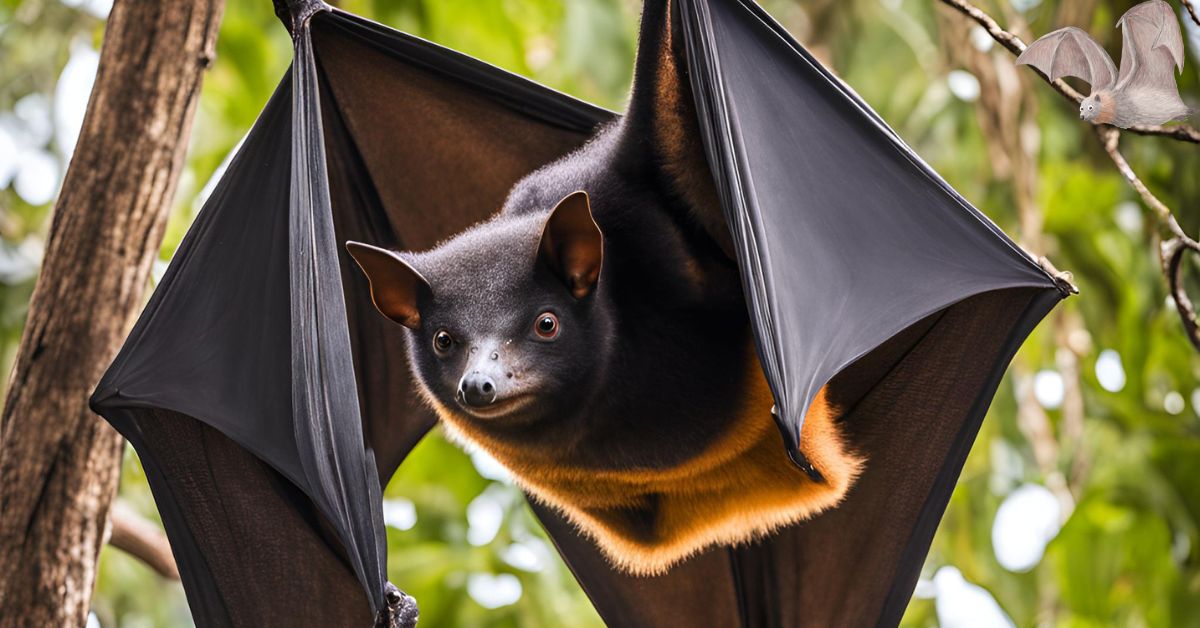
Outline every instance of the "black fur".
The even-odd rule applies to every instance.
[[[744,395],[743,365],[753,364],[748,321],[735,265],[690,217],[692,211],[662,166],[665,152],[655,141],[657,79],[655,57],[661,54],[663,15],[645,15],[633,100],[627,117],[598,131],[596,137],[580,150],[529,175],[514,186],[500,214],[429,251],[404,257],[429,282],[433,296],[420,303],[422,327],[410,333],[410,358],[425,390],[443,405],[461,412],[455,394],[471,356],[498,352],[500,397],[531,389],[537,402],[510,416],[474,420],[495,440],[552,453],[582,465],[604,468],[667,467],[693,456],[721,434]],[[604,263],[596,290],[581,299],[573,297],[562,280],[537,258],[538,244],[544,223],[559,200],[580,189],[590,195],[593,216],[604,237]],[[548,310],[560,317],[562,334],[552,343],[539,339],[532,329],[536,316]],[[454,348],[443,356],[433,349],[433,336],[444,329],[456,339]]]
[[[501,340],[500,359],[516,379],[540,379],[537,404],[527,415],[488,422],[488,432],[506,441],[559,448],[580,463],[626,468],[631,462],[649,466],[669,465],[689,456],[718,434],[731,413],[743,382],[730,379],[730,365],[745,363],[749,329],[734,265],[722,258],[718,249],[678,222],[679,211],[654,168],[625,170],[642,159],[620,150],[624,126],[618,124],[606,129],[581,150],[528,176],[514,187],[500,215],[457,236],[431,251],[405,257],[430,282],[433,298],[421,304],[422,328],[410,333],[410,357],[427,390],[448,407],[457,407],[454,396],[471,350],[489,350],[475,343],[488,336]],[[605,242],[605,260],[596,291],[580,300],[536,257],[542,227],[558,200],[577,190],[586,191]],[[553,343],[539,340],[532,329],[536,317],[545,310],[559,315],[562,332]],[[440,356],[433,350],[433,333],[446,328],[458,342],[448,356]],[[705,287],[696,287],[696,273],[702,274]]]

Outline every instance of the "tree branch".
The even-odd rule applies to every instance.
[[[976,22],[998,43],[1015,55],[1021,54],[1027,45],[1017,36],[1001,28],[992,17],[965,0],[940,0],[946,5],[956,10]],[[1200,143],[1200,131],[1186,124],[1167,126],[1157,125],[1153,126],[1145,125],[1131,127],[1127,130],[1138,135],[1163,137],[1191,143]],[[1077,105],[1083,100],[1084,96],[1061,79],[1051,81],[1049,77],[1031,66],[1034,72],[1053,87],[1057,92]]]
[[[1198,16],[1197,12],[1191,1],[1192,0],[1180,0],[1182,5],[1190,16],[1193,22],[1198,26],[1200,26],[1200,16]]]
[[[1183,257],[1189,251],[1200,252],[1200,244],[1183,230],[1169,208],[1151,192],[1131,168],[1118,147],[1120,132],[1113,128],[1096,127],[1096,132],[1106,151],[1124,178],[1139,195],[1145,204],[1155,212],[1159,220],[1174,237],[1162,243],[1159,253],[1163,272],[1167,280],[1169,289],[1185,331],[1194,347],[1200,351],[1200,325],[1194,305],[1183,286],[1182,267]]]
[[[179,571],[167,538],[158,526],[143,517],[121,499],[116,499],[111,512],[112,529],[109,544],[137,558],[153,569],[164,578],[179,580]]]
[[[1164,275],[1187,336],[1196,349],[1200,351],[1200,324],[1192,301],[1186,293],[1182,279],[1182,258],[1187,251],[1200,252],[1200,244],[1183,230],[1171,210],[1153,194],[1133,170],[1119,149],[1120,130],[1107,125],[1093,125],[1093,129],[1105,150],[1121,174],[1156,216],[1159,223],[1174,236],[1161,246],[1159,253]],[[987,31],[992,38],[1015,55],[1019,55],[1027,47],[1019,37],[1003,29],[987,14],[965,0],[940,0],[945,4],[973,20]],[[1182,125],[1170,127],[1154,126],[1133,127],[1127,130],[1137,134],[1167,137],[1183,141],[1200,143],[1200,132],[1189,126]],[[1037,74],[1063,96],[1077,103],[1082,99],[1082,95],[1061,80],[1050,81],[1049,77],[1034,68]],[[1196,16],[1189,0],[1181,0],[1195,20]]]

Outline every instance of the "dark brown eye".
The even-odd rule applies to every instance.
[[[446,330],[440,330],[433,336],[433,343],[435,350],[439,353],[444,353],[450,350],[453,344],[453,338]]]
[[[536,320],[534,325],[535,333],[540,337],[546,339],[553,339],[559,334],[559,323],[558,318],[552,313],[546,312],[539,315]]]

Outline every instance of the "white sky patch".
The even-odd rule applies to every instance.
[[[111,10],[113,4],[113,0],[62,0],[62,3],[66,6],[80,9],[89,13],[96,17],[103,19],[107,18]]]
[[[1063,401],[1065,390],[1062,375],[1055,370],[1045,369],[1036,373],[1034,380],[1034,394],[1040,405],[1047,409],[1056,409],[1060,407]]]
[[[980,92],[980,86],[976,77],[967,71],[961,70],[952,70],[947,77],[947,86],[954,95],[961,100],[967,102],[973,102],[978,99]]]
[[[387,498],[383,500],[382,508],[384,521],[387,526],[403,531],[411,529],[416,524],[417,516],[415,505],[412,501],[404,498]]]
[[[1189,48],[1193,57],[1200,64],[1200,27],[1195,24],[1185,12],[1185,9],[1181,7],[1179,11],[1180,13],[1180,19],[1184,27],[1184,33]]]
[[[502,552],[502,559],[512,567],[529,572],[540,572],[545,569],[547,562],[547,551],[544,543],[537,539],[528,540],[511,544]]]
[[[993,549],[998,561],[1004,568],[1014,572],[1027,572],[1041,561],[1047,545],[1058,533],[1061,527],[1061,508],[1059,502],[1049,490],[1039,484],[1025,484],[1015,490],[1005,498],[998,510],[992,528]]]
[[[1165,395],[1163,403],[1164,409],[1168,414],[1177,415],[1182,413],[1185,408],[1185,401],[1182,395],[1176,391],[1170,391]]]
[[[19,144],[25,147],[43,147],[49,142],[53,135],[53,124],[49,99],[41,93],[33,93],[23,97],[14,104],[13,113],[18,121],[21,137],[17,138]]]
[[[74,149],[86,112],[88,102],[98,67],[99,54],[88,45],[77,41],[72,46],[71,56],[59,77],[55,90],[54,107],[55,140],[64,163],[69,161]]]
[[[152,263],[151,272],[151,281],[152,285],[157,286],[161,281],[169,266],[169,261],[159,259],[155,259]]]
[[[19,157],[19,169],[13,183],[13,187],[17,194],[30,205],[37,206],[46,204],[53,200],[60,184],[62,174],[58,160],[48,152],[40,149],[23,150]]]
[[[1114,220],[1118,227],[1129,236],[1140,236],[1143,226],[1143,215],[1141,210],[1137,204],[1129,201],[1119,203],[1115,208],[1114,213]]]
[[[936,598],[936,587],[931,579],[924,578],[920,578],[914,590],[913,597],[917,599],[932,599]]]
[[[1019,11],[1026,12],[1033,8],[1034,8],[1041,4],[1041,0],[1012,0],[1012,6]]]
[[[467,533],[468,542],[474,546],[483,546],[492,542],[500,529],[503,520],[504,510],[504,505],[495,491],[486,490],[469,503],[466,512],[469,526]]]
[[[1097,359],[1095,366],[1095,374],[1101,387],[1110,392],[1120,392],[1126,384],[1126,375],[1120,355],[1116,350],[1106,349],[1101,352]]]
[[[472,448],[469,454],[473,465],[478,473],[483,477],[490,480],[501,482],[507,484],[512,484],[511,475],[507,469],[493,457],[486,452],[478,448]]]
[[[37,239],[33,236],[29,236],[19,246],[0,239],[0,283],[14,285],[27,281],[35,276],[40,265],[42,254],[40,246],[32,246],[32,242]]]
[[[971,43],[978,51],[985,52],[989,51],[993,46],[995,42],[986,30],[979,26],[974,26],[970,32],[969,38]]]
[[[6,125],[0,124],[0,189],[6,188],[16,174],[18,169],[17,154],[18,149],[17,144],[11,133],[7,129]]]
[[[961,572],[953,566],[943,566],[936,573],[933,579],[936,596],[935,606],[940,628],[1013,628],[1014,624],[989,592],[981,587],[965,580]]]
[[[486,609],[493,609],[513,604],[519,600],[522,594],[522,587],[519,579],[511,574],[502,574],[474,573],[469,576],[467,582],[467,591],[471,598]]]

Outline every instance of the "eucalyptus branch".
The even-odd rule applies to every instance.
[[[966,0],[940,0],[946,5],[968,17],[977,23],[998,43],[1015,55],[1022,53],[1027,46],[1020,37],[1001,28],[993,18]],[[1200,131],[1190,125],[1182,124],[1169,126],[1155,125],[1142,125],[1130,127],[1128,131],[1139,135],[1164,137],[1181,141],[1200,144]],[[1064,97],[1077,105],[1083,100],[1084,96],[1061,79],[1052,80],[1046,75],[1031,66],[1032,70]]]
[[[1139,195],[1145,204],[1156,213],[1160,221],[1172,234],[1172,238],[1162,243],[1159,253],[1163,271],[1168,283],[1170,293],[1189,339],[1196,349],[1200,351],[1200,325],[1194,305],[1183,286],[1183,258],[1188,251],[1200,253],[1200,244],[1183,230],[1168,207],[1149,190],[1132,169],[1119,149],[1119,132],[1115,129],[1097,127],[1097,134],[1106,151],[1124,178]]]
[[[1101,143],[1121,174],[1142,199],[1145,204],[1155,213],[1160,223],[1170,231],[1177,238],[1195,243],[1186,233],[1178,223],[1172,211],[1150,191],[1133,170],[1119,149],[1120,132],[1114,127],[1096,127],[1095,132]]]
[[[1193,303],[1184,288],[1182,274],[1183,258],[1188,251],[1200,254],[1200,244],[1185,232],[1169,207],[1154,195],[1137,175],[1119,149],[1120,130],[1107,125],[1093,125],[1093,129],[1108,155],[1127,182],[1154,213],[1160,224],[1172,234],[1172,238],[1163,243],[1159,251],[1162,268],[1172,297],[1188,338],[1196,349],[1200,351],[1200,323]],[[1018,55],[1025,50],[1026,44],[1017,36],[1001,28],[993,18],[965,0],[940,0],[945,4],[973,20],[988,32],[991,37],[1014,55]],[[1158,126],[1133,127],[1127,130],[1136,134],[1168,137],[1182,141],[1200,143],[1200,131],[1185,125],[1168,127]],[[1064,97],[1078,104],[1083,96],[1061,80],[1051,81],[1048,76],[1035,69],[1036,73]],[[1194,20],[1198,17],[1189,0],[1181,0]]]

